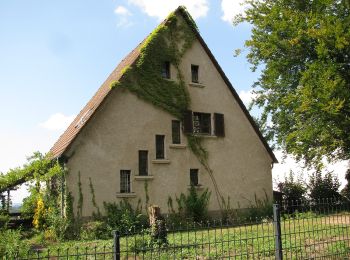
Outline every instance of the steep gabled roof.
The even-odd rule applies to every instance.
[[[140,54],[140,51],[143,44],[147,39],[147,37],[140,44],[123,59],[102,85],[69,126],[50,150],[51,156],[58,158],[66,151],[73,142],[75,138],[93,115],[100,105],[111,91],[111,83],[120,80],[122,76],[123,69],[134,64]],[[196,29],[190,26],[198,41],[199,41],[208,55],[236,100],[252,126],[261,141],[274,162],[278,162],[274,154],[259,130],[256,124],[250,115],[242,101],[225,74],[199,33]],[[193,22],[187,12],[183,7],[179,7],[174,13],[180,14],[189,25]],[[162,24],[166,23],[167,19],[165,19]]]

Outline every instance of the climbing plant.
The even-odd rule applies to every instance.
[[[111,87],[114,88],[118,87],[122,88],[126,88],[141,98],[169,112],[178,118],[182,118],[184,113],[189,106],[190,100],[189,95],[184,82],[182,73],[179,68],[180,61],[185,52],[191,47],[195,39],[193,28],[196,29],[195,25],[189,26],[185,23],[181,22],[174,12],[168,16],[165,22],[158,26],[142,44],[138,60],[131,66],[125,67],[122,71],[122,76],[120,80],[112,83]],[[161,72],[164,62],[170,62],[176,70],[177,81],[168,80],[162,77]]]

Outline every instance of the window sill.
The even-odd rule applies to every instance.
[[[134,193],[117,193],[116,196],[118,198],[132,198],[136,197],[136,194]]]
[[[189,86],[194,87],[203,88],[206,86],[204,84],[200,83],[191,82],[190,84],[189,82]]]
[[[188,146],[185,144],[171,144],[170,143],[169,148],[176,149],[184,149]]]
[[[216,135],[202,134],[192,134],[197,137],[210,138],[215,138],[213,139],[218,138]]]
[[[134,178],[136,181],[149,180],[153,180],[154,176],[152,175],[147,175],[143,176],[141,175],[137,175],[139,176],[134,176]]]
[[[194,186],[195,189],[198,190],[202,190],[205,188],[203,186],[199,184],[199,185]],[[189,191],[191,189],[191,185],[189,185],[188,188]]]
[[[164,159],[156,159],[151,161],[153,162],[151,163],[156,164],[170,164],[170,160]]]

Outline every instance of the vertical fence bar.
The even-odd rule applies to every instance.
[[[114,260],[120,260],[120,235],[118,231],[114,230],[113,232],[114,250]]]
[[[280,211],[280,205],[278,204],[273,204],[273,214],[274,218],[275,242],[275,259],[278,260],[282,260],[283,258],[282,245],[281,230]]]

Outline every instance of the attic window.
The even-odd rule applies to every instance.
[[[162,66],[162,69],[161,74],[163,78],[170,79],[171,75],[170,74],[170,62],[166,61],[165,61]]]
[[[195,83],[199,83],[199,66],[197,65],[193,65],[192,63],[191,68],[192,82]]]

